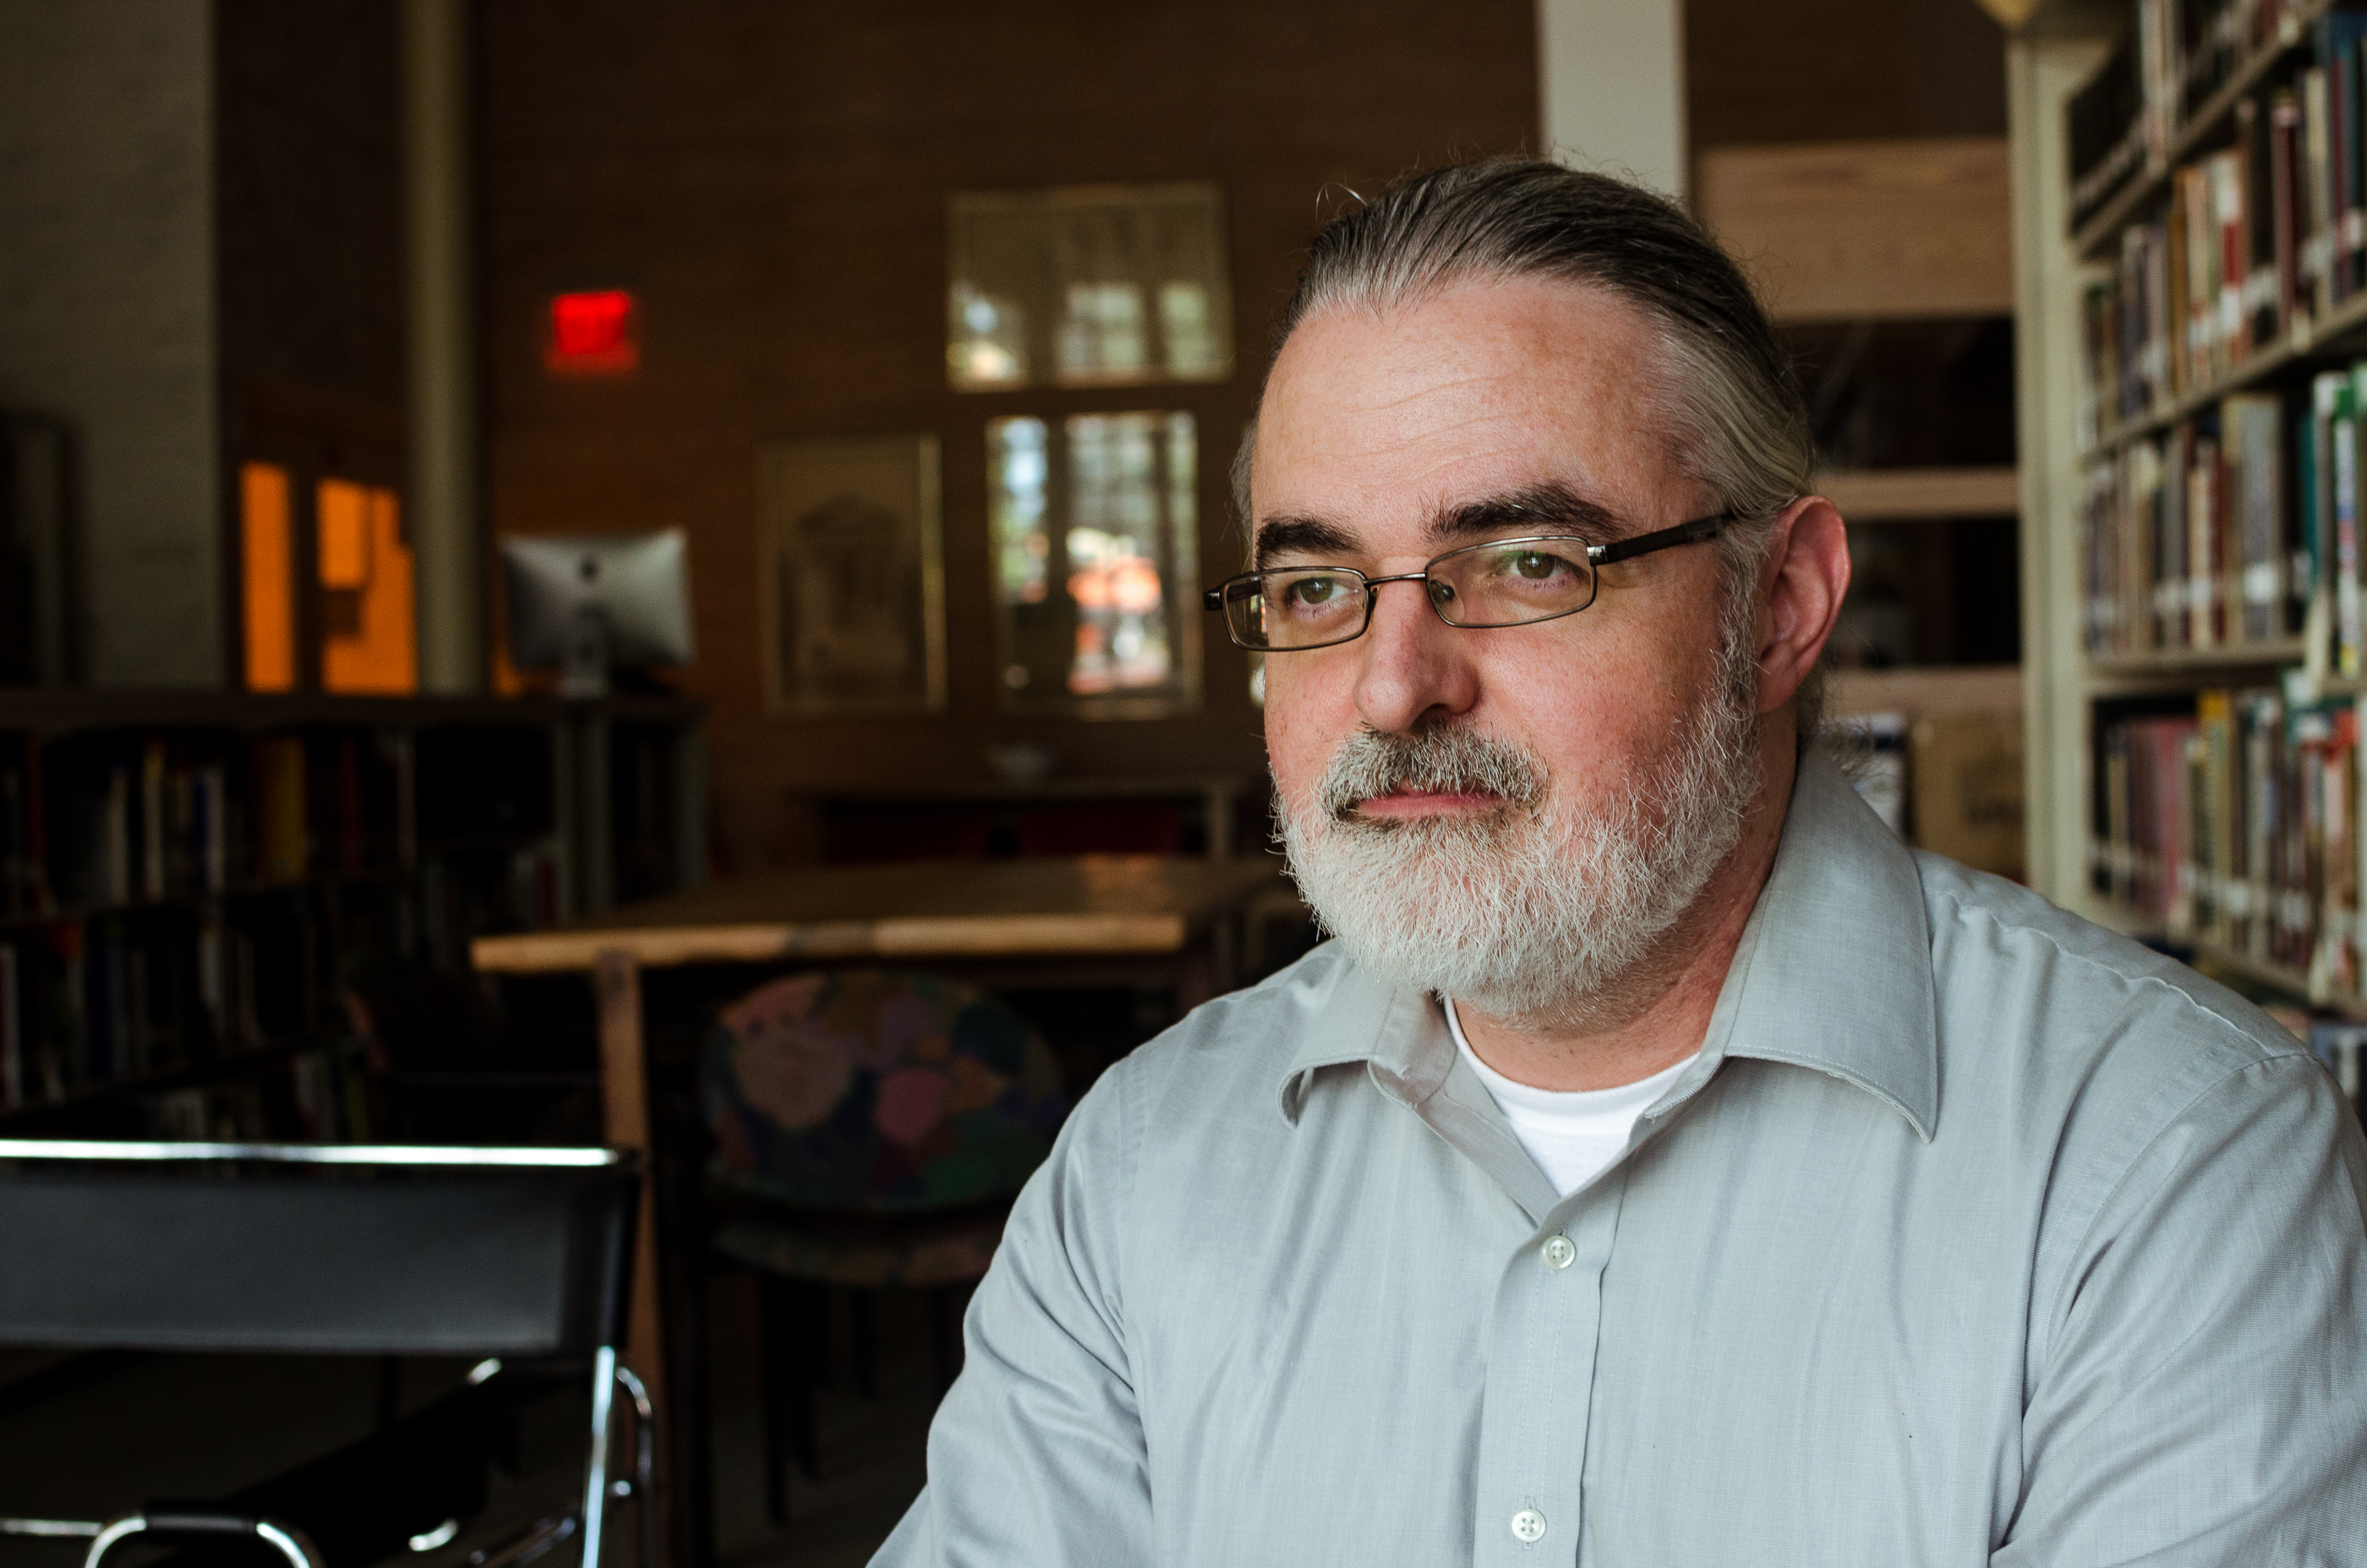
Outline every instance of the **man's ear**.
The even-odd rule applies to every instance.
[[[1808,496],[1794,502],[1773,524],[1774,542],[1761,578],[1762,608],[1759,619],[1759,712],[1769,713],[1789,702],[1820,656],[1836,623],[1852,575],[1845,525],[1834,505],[1820,496]]]

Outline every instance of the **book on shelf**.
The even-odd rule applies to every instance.
[[[148,1135],[173,1140],[250,1142],[292,1135],[309,1143],[368,1142],[382,1135],[384,1120],[357,1042],[345,1040],[273,1064],[268,1072],[255,1077],[169,1090],[150,1098],[142,1117]]]
[[[377,1097],[395,1041],[379,1042],[351,1010],[360,977],[392,965],[447,978],[467,968],[471,938],[561,921],[588,900],[668,891],[682,873],[680,850],[700,803],[680,792],[696,734],[688,705],[570,707],[207,696],[162,711],[153,697],[99,693],[18,700],[0,693],[0,1121],[28,1134],[365,1138],[383,1131]],[[604,808],[595,817],[572,810],[578,776],[606,780]]]
[[[2144,96],[2134,35],[2125,35],[2093,78],[2071,100],[2066,113],[2070,158],[2072,222],[2076,229],[2144,173],[2146,157]]]
[[[2356,699],[2301,704],[2276,688],[2206,690],[2195,695],[2192,712],[2100,717],[2097,810],[2090,859],[2094,890],[2174,939],[2202,942],[2286,973],[2314,998],[2357,997],[2362,992],[2361,886],[2367,882],[2367,840],[2361,837],[2361,716]]]
[[[0,737],[0,916],[34,916],[202,897],[333,875],[366,875],[399,871],[398,761],[369,737],[356,734],[235,736],[198,734],[138,737],[102,731],[40,742],[31,736]]]
[[[2353,1021],[2320,1019],[2310,1022],[2307,1032],[2308,1045],[2355,1109],[2367,1105],[2367,1025]]]
[[[1915,844],[1968,865],[2021,881],[2026,874],[2022,726],[2019,713],[1974,713],[1923,716],[1912,726],[1909,772]]]
[[[156,1084],[264,1074],[294,1086],[266,1098],[277,1126],[335,1131],[362,1125],[351,1064],[299,1066],[341,1034],[335,991],[354,953],[416,949],[426,932],[445,932],[438,954],[459,954],[476,931],[553,923],[567,913],[565,875],[549,810],[516,807],[448,842],[402,825],[409,754],[382,729],[325,725],[294,731],[83,727],[54,733],[0,730],[0,1113],[33,1111],[129,1088],[152,1105]],[[449,772],[465,768],[481,791],[531,805],[550,788],[539,732],[520,728],[532,744],[476,746],[466,730],[437,738]],[[184,1093],[190,1122],[252,1122],[233,1097],[201,1113]]]
[[[2090,277],[2084,294],[2082,434],[2090,441],[2116,426],[2160,415],[2236,375],[2259,352],[2297,343],[2367,287],[2367,10],[2334,9],[2318,14],[2287,70],[2264,72],[2230,110],[2224,145],[2202,148],[2165,173],[2166,201],[2120,230],[2113,263]],[[2180,126],[2259,51],[2282,51],[2288,9],[2250,4],[2166,4],[2136,29],[2144,112],[2115,133],[2103,129],[2107,105],[2125,98],[2124,57],[2116,51],[2070,106],[2074,223],[2091,218],[2135,176],[2121,170],[2133,123],[2161,128],[2145,137],[2157,160],[2167,157]]]
[[[2128,659],[2166,651],[2282,648],[2305,627],[2310,597],[2330,575],[2316,555],[2308,495],[2314,462],[2295,446],[2315,436],[2316,427],[2275,393],[2238,393],[2157,435],[2133,440],[2090,464],[2081,502],[2086,645],[2093,659]],[[2328,480],[2325,498],[2356,494],[2355,476],[2349,487]],[[2356,416],[2344,426],[2356,436]]]
[[[26,1102],[24,1036],[19,1010],[18,964],[15,947],[0,943],[0,1110],[12,1109]]]

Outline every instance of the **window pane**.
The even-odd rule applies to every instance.
[[[417,672],[413,558],[402,536],[400,505],[392,491],[331,481],[320,486],[321,567],[325,611],[322,659],[322,687],[333,693],[408,694],[417,691]],[[333,541],[331,518],[339,531],[350,531],[351,537]],[[331,498],[333,485],[348,493]]]
[[[1229,373],[1233,346],[1218,191],[1204,184],[968,195],[954,197],[949,217],[948,376],[957,389],[991,390],[1037,384],[1136,385],[1172,380],[1223,380]]]
[[[1025,312],[1019,303],[976,290],[965,283],[957,283],[951,292],[948,330],[948,371],[954,387],[973,389],[1025,385],[1028,378]]]
[[[1067,307],[1057,338],[1057,373],[1062,382],[1130,382],[1145,380],[1147,332],[1140,290],[1128,282],[1071,283],[1069,287]]]
[[[250,461],[241,468],[242,567],[246,686],[255,691],[289,691],[295,685],[295,599],[293,537],[289,479],[285,468]]]
[[[1016,709],[1150,716],[1192,705],[1197,695],[1198,627],[1186,611],[1196,573],[1196,434],[1191,415],[1175,412],[1073,415],[1056,429],[1038,420],[1014,417],[989,423],[988,445],[1006,705]]]

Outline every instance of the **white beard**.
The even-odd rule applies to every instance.
[[[1279,802],[1276,812],[1291,874],[1321,923],[1370,974],[1459,1000],[1497,1020],[1562,1027],[1609,1026],[1627,1011],[1638,970],[1735,848],[1762,777],[1756,744],[1755,676],[1746,626],[1727,627],[1711,693],[1670,747],[1605,801],[1561,796],[1539,761],[1506,742],[1455,725],[1432,725],[1405,736],[1362,730],[1339,749],[1303,813]],[[1433,791],[1494,793],[1507,804],[1482,818],[1373,819],[1355,813],[1356,804],[1403,784]]]

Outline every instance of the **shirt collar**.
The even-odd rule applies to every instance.
[[[1812,750],[1800,767],[1774,864],[1739,942],[1704,1040],[1704,1057],[1742,1056],[1813,1067],[1870,1092],[1901,1113],[1927,1143],[1935,1132],[1939,1094],[1936,998],[1926,905],[1914,856],[1868,807],[1829,759]]]
[[[1936,1125],[1939,1089],[1935,999],[1927,916],[1914,857],[1863,803],[1829,759],[1811,750],[1799,768],[1775,860],[1737,948],[1697,1061],[1674,1094],[1688,1099],[1725,1056],[1750,1057],[1817,1069],[1871,1093],[1897,1111],[1929,1142]],[[1324,1025],[1305,1031],[1279,1087],[1282,1114],[1295,1122],[1312,1075],[1321,1067],[1365,1062],[1382,1087],[1408,1104],[1420,1104],[1444,1084],[1455,1056],[1431,998],[1409,987],[1388,986],[1343,961],[1334,973],[1321,1010]]]

